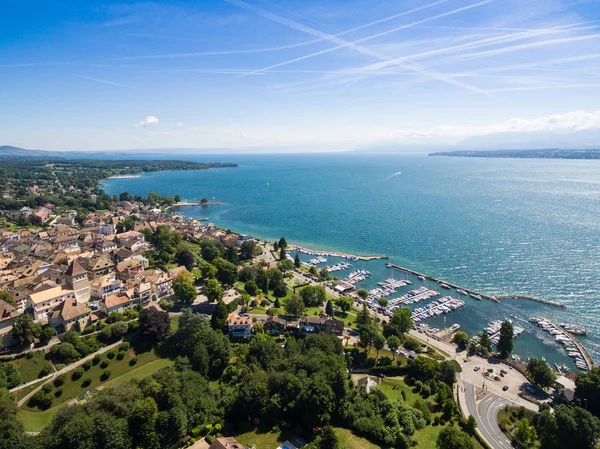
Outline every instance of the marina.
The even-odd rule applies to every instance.
[[[428,318],[452,312],[461,308],[465,305],[464,301],[447,296],[446,296],[425,306],[415,309],[412,313],[412,318],[414,322],[419,322]]]
[[[590,370],[594,365],[593,360],[587,351],[577,338],[572,335],[567,329],[558,325],[547,319],[531,317],[529,321],[535,324],[543,330],[553,336],[555,341],[559,344],[563,346],[569,357],[573,359],[576,367],[582,370]]]

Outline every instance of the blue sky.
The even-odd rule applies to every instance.
[[[507,133],[547,132],[564,133],[600,128],[600,3],[596,0],[318,0],[221,0],[137,2],[22,0],[3,4],[0,24],[0,143],[32,148],[53,149],[212,148],[295,151],[325,151],[391,144],[410,145],[454,144],[465,138]]]

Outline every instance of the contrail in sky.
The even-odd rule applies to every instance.
[[[224,0],[241,8],[254,12],[265,18],[287,26],[294,29],[337,43],[339,46],[332,49],[347,47],[360,53],[368,55],[384,61],[389,60],[388,56],[368,48],[357,45],[356,42],[348,42],[329,34],[321,32],[288,19],[279,16],[239,0]],[[424,67],[417,64],[412,63],[410,64],[403,64],[404,67],[422,74],[477,93],[489,95],[486,91],[476,87],[447,77],[442,74],[430,71]],[[486,0],[481,2],[457,9],[444,15],[449,15],[487,4],[494,0]],[[370,38],[366,38],[359,41],[362,41]],[[284,65],[282,63],[276,66]],[[259,70],[254,72],[261,72]]]
[[[100,83],[119,87],[126,88],[135,89],[135,87],[133,86],[123,84],[110,81],[82,75],[78,74],[74,74],[74,76],[84,79],[94,81]]]

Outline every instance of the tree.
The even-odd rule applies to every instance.
[[[137,401],[130,420],[131,422],[131,429],[134,442],[134,447],[149,448],[154,448],[158,447],[158,437],[155,428],[158,411],[156,403],[152,397],[147,397]]]
[[[252,296],[256,296],[257,295],[259,291],[258,286],[254,280],[250,280],[248,281],[247,281],[244,287],[245,291],[250,295]]]
[[[147,339],[151,341],[162,341],[169,335],[170,329],[170,320],[168,312],[159,310],[153,307],[142,309],[139,315],[139,329],[141,334]]]
[[[370,314],[368,309],[366,303],[363,303],[363,305],[362,309],[358,313],[355,321],[357,325],[359,328],[363,326],[368,325],[372,323],[373,319]]]
[[[470,436],[474,436],[476,432],[477,424],[476,419],[472,416],[474,415],[469,415],[468,419],[465,422],[463,427],[466,433],[470,435]]]
[[[294,293],[285,303],[284,308],[286,313],[293,316],[298,317],[302,316],[305,311],[305,305],[304,301],[300,295]]]
[[[204,197],[202,197],[201,202],[201,204],[206,205],[208,202],[208,198]]]
[[[296,268],[300,268],[301,266],[301,260],[298,252],[296,252],[294,259],[294,265]]]
[[[317,306],[322,305],[326,298],[326,294],[325,289],[321,286],[314,286],[310,285],[301,290],[300,294],[305,303],[306,307]]]
[[[514,439],[518,446],[525,448],[530,447],[534,444],[537,439],[537,434],[535,428],[531,426],[527,418],[523,418],[523,419],[519,421],[516,428],[513,433]]]
[[[179,203],[181,200],[181,198],[179,194],[176,194],[174,197],[174,201],[177,203]]]
[[[554,373],[550,367],[544,360],[531,358],[528,362],[527,366],[527,370],[533,381],[537,385],[542,388],[546,388],[551,387],[554,383],[556,377]]]
[[[177,298],[181,301],[185,303],[193,303],[197,296],[197,291],[194,285],[194,281],[192,275],[187,271],[182,271],[177,274],[174,280],[173,278],[172,284],[173,290]]]
[[[594,367],[586,373],[579,373],[576,378],[576,386],[575,395],[581,404],[586,403],[587,409],[596,416],[600,416],[600,367]]]
[[[392,352],[393,356],[394,360],[395,358],[395,354],[397,349],[400,347],[401,343],[399,337],[393,335],[389,337],[388,336],[387,342],[388,346]]]
[[[358,296],[362,299],[365,300],[368,296],[369,294],[367,290],[365,289],[359,289],[357,292]]]
[[[207,242],[204,246],[202,250],[202,258],[207,261],[210,262],[221,256],[221,252],[217,246],[212,242]]]
[[[326,267],[322,267],[319,271],[319,278],[322,280],[328,280],[329,278],[329,272]]]
[[[387,298],[383,297],[380,297],[382,298],[379,298],[378,303],[380,307],[385,308],[387,307],[389,302]]]
[[[224,334],[227,330],[227,325],[228,311],[227,306],[221,299],[217,304],[217,305],[212,315],[211,320],[211,325],[213,329],[222,331]]]
[[[286,260],[287,256],[286,255],[286,251],[285,247],[281,247],[279,253],[279,260],[282,261]]]
[[[472,441],[468,434],[462,431],[452,423],[451,423],[441,431],[436,442],[437,449],[473,449],[474,446]]]
[[[278,243],[278,246],[281,248],[287,248],[288,245],[286,239],[283,237],[281,237]]]
[[[337,304],[345,315],[346,315],[349,310],[351,310],[354,303],[354,300],[350,297],[346,296],[342,296],[337,300]]]
[[[497,349],[502,359],[507,359],[513,349],[514,343],[514,335],[512,323],[508,321],[504,321],[501,326],[499,340],[498,339]]]
[[[290,260],[287,258],[284,259],[277,263],[277,265],[280,270],[284,273],[285,273],[294,269],[294,263]]]
[[[274,288],[273,291],[274,296],[278,298],[282,298],[286,296],[287,294],[288,289],[286,285],[282,280],[281,282],[277,283]]]
[[[318,274],[318,270],[316,266],[312,265],[311,265],[309,269],[309,274],[311,274],[313,276],[317,276]]]
[[[459,331],[453,335],[452,341],[462,350],[464,350],[468,347],[469,343],[469,337],[465,332]]]
[[[52,327],[46,327],[41,330],[39,337],[41,343],[44,344],[48,344],[53,337],[56,336],[56,329]]]
[[[428,357],[418,356],[410,363],[409,367],[409,374],[413,379],[417,379],[423,381],[431,380],[435,378],[437,373],[438,373],[439,365],[437,361],[429,358]]]
[[[173,301],[165,300],[167,299],[162,299],[159,303],[159,307],[163,310],[168,312],[169,310],[173,308],[174,304]]]
[[[489,337],[489,335],[486,329],[484,329],[480,335],[479,338],[479,348],[483,355],[485,356],[490,352],[492,351],[492,343]]]
[[[218,258],[213,261],[213,263],[217,269],[216,278],[223,284],[229,286],[234,285],[237,280],[237,270],[236,266],[232,263],[222,258]]]
[[[380,350],[384,348],[386,341],[385,337],[379,332],[377,332],[373,337],[372,343],[375,348],[377,352],[376,357],[376,359],[378,359],[378,355]]]
[[[130,193],[126,191],[124,192],[122,192],[119,196],[119,200],[122,202],[127,201],[131,201],[132,199],[132,197]]]
[[[250,260],[254,257],[255,253],[256,243],[254,240],[248,240],[243,242],[240,248],[240,255],[241,259],[246,260]]]
[[[537,428],[537,432],[540,438],[542,448],[547,449],[561,449],[565,447],[588,449],[596,448],[600,434],[600,421],[589,412],[580,407],[572,407],[561,404],[554,408],[554,415],[547,409],[541,412],[538,419]]]
[[[328,300],[326,304],[326,306],[325,310],[327,315],[332,316],[334,315],[334,309],[333,304],[331,300]]]
[[[216,278],[217,270],[215,266],[209,263],[205,262],[201,267],[201,271],[202,277],[205,280]]]
[[[21,345],[29,345],[34,342],[34,340],[40,336],[41,330],[41,325],[38,323],[34,323],[33,318],[29,315],[24,313],[16,317],[13,322],[13,327],[11,331],[12,337]]]
[[[195,265],[196,260],[192,252],[187,249],[183,249],[178,251],[176,255],[176,260],[179,265],[185,266],[188,271],[191,271]]]
[[[331,426],[326,426],[322,428],[321,427],[319,435],[316,441],[316,445],[317,449],[340,449],[340,443],[337,435],[334,430]]]
[[[388,324],[384,326],[384,335],[388,336],[393,335],[401,336],[410,330],[413,325],[412,314],[411,310],[407,308],[397,308],[394,312]]]
[[[209,279],[206,283],[205,290],[205,294],[209,302],[213,302],[222,300],[223,294],[223,290],[219,283],[216,279]]]

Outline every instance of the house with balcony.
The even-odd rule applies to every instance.
[[[253,322],[252,316],[248,314],[239,314],[234,312],[229,315],[227,319],[228,329],[228,336],[235,338],[249,338],[252,332]]]
[[[91,297],[94,299],[103,299],[107,296],[116,292],[120,292],[123,288],[123,284],[122,281],[116,278],[115,274],[108,274],[92,281],[90,285],[91,291]]]
[[[29,305],[33,312],[33,316],[34,320],[43,324],[47,323],[53,310],[64,301],[70,299],[75,299],[75,292],[72,290],[62,288],[62,286],[57,286],[29,294]]]

